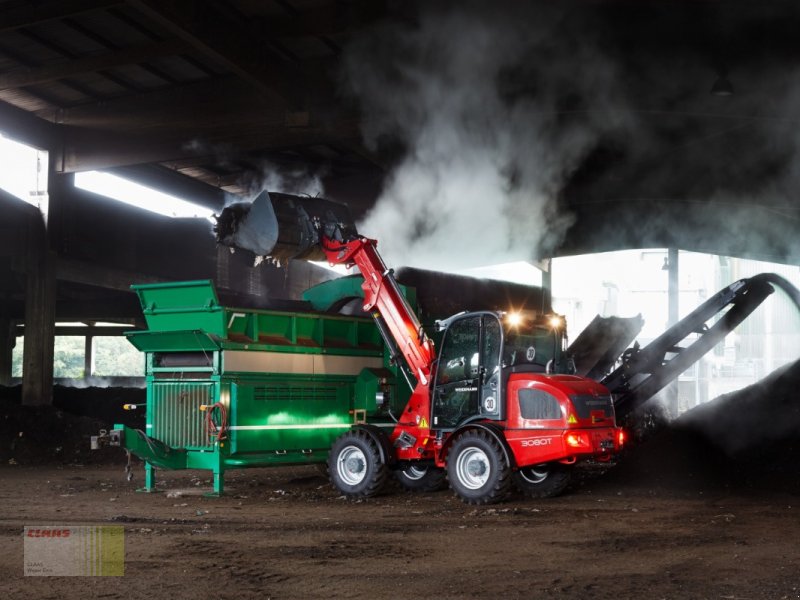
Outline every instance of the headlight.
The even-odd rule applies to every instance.
[[[511,312],[506,315],[506,321],[509,325],[513,327],[517,327],[522,324],[523,320],[522,314],[518,312]]]

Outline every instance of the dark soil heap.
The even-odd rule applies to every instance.
[[[125,454],[120,448],[107,448],[96,451],[90,450],[90,438],[102,429],[110,430],[115,422],[142,428],[144,423],[143,411],[136,412],[122,411],[122,404],[144,402],[144,389],[126,388],[71,388],[56,386],[54,390],[54,406],[20,406],[20,388],[0,388],[0,464],[83,464],[125,461]]]
[[[667,428],[643,443],[627,451],[611,474],[612,478],[638,479],[649,485],[690,489],[744,489],[782,491],[800,494],[800,365],[799,361],[777,370],[760,382],[732,393],[723,395],[682,415]]]

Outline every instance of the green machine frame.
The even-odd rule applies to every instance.
[[[147,395],[145,431],[115,424],[111,440],[145,461],[145,484],[141,491],[155,492],[155,469],[207,469],[213,473],[213,495],[224,493],[224,473],[227,469],[276,465],[325,463],[333,440],[357,422],[392,427],[391,413],[402,410],[411,391],[389,362],[379,331],[371,319],[323,312],[289,312],[221,307],[211,280],[131,286],[139,296],[148,330],[127,333],[128,340],[145,354]],[[306,298],[313,309],[326,310],[338,300],[359,294],[358,279],[346,278],[311,289]]]

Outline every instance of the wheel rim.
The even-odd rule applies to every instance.
[[[427,468],[422,468],[415,466],[410,466],[402,471],[403,474],[407,479],[416,481],[421,479],[425,476],[427,472]]]
[[[538,484],[546,480],[549,474],[549,470],[546,467],[540,466],[538,467],[532,467],[521,469],[519,472],[522,479],[531,484]]]
[[[352,486],[357,485],[365,479],[367,471],[367,463],[365,454],[360,448],[351,445],[344,448],[340,453],[337,460],[337,473],[340,479],[348,485]]]
[[[459,454],[456,464],[456,473],[460,482],[468,489],[475,490],[484,486],[487,482],[491,474],[491,467],[489,459],[486,453],[477,448],[468,448]]]

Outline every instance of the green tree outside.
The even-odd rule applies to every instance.
[[[144,354],[138,350],[122,336],[94,337],[95,370],[94,374],[98,376],[144,376],[144,369],[145,363]]]
[[[81,336],[57,336],[55,339],[54,352],[54,363],[53,376],[59,378],[80,378],[84,376],[84,354],[85,338]]]
[[[94,338],[94,354],[95,362],[94,375],[103,377],[118,376],[144,376],[144,355],[133,347],[124,336],[102,336]],[[54,367],[53,376],[57,378],[84,378],[85,336],[56,336],[54,348]],[[22,377],[23,363],[24,337],[19,336],[12,354],[12,377]]]

